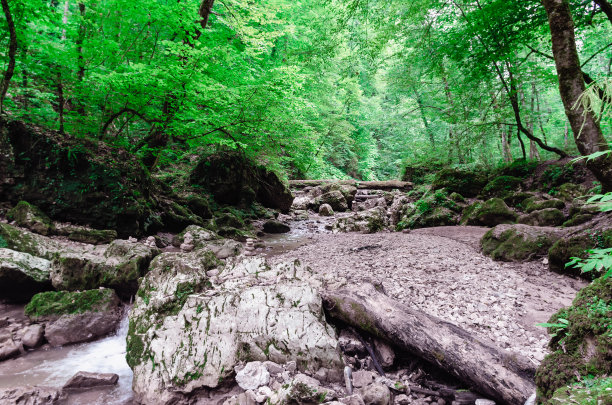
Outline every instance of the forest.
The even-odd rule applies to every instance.
[[[544,160],[571,155],[595,153],[608,147],[602,135],[610,133],[611,6],[606,0],[570,2],[569,24],[575,25],[574,47],[578,52],[575,69],[584,76],[584,90],[563,103],[554,58],[563,59],[560,49],[555,56],[547,14],[554,5],[529,0],[505,1],[390,1],[335,0],[323,2],[274,0],[254,2],[245,0],[209,1],[79,1],[4,0],[4,27],[0,39],[3,73],[0,104],[5,115],[77,138],[92,138],[120,147],[139,157],[150,170],[162,170],[194,150],[220,145],[242,150],[289,178],[352,178],[370,181],[401,177],[405,164],[493,166],[519,158]],[[589,147],[576,146],[580,124],[572,125],[565,113],[592,115],[600,129]],[[568,29],[555,22],[554,29]]]
[[[0,0],[0,387],[0,404],[68,405],[612,405],[612,1],[601,0]]]

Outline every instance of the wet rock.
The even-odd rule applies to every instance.
[[[518,223],[534,226],[560,226],[565,220],[565,216],[559,209],[553,208],[548,208],[540,210],[532,211],[531,213],[524,215],[518,218]]]
[[[393,365],[395,358],[395,353],[392,347],[387,343],[378,339],[374,339],[374,350],[380,363],[382,367],[390,367]]]
[[[322,216],[332,216],[334,215],[334,211],[332,207],[328,204],[323,204],[319,207],[318,214]]]
[[[386,385],[379,383],[373,383],[360,390],[365,405],[389,405],[391,401],[391,394],[389,389]]]
[[[55,388],[45,387],[24,386],[22,387],[17,387],[0,389],[0,403],[6,404],[41,405],[55,405],[60,403],[61,397],[61,391]]]
[[[39,208],[24,201],[20,201],[16,206],[7,213],[7,219],[14,221],[19,226],[29,229],[34,232],[43,235],[49,235],[53,230],[53,225],[51,220]]]
[[[25,347],[30,348],[35,348],[41,345],[43,340],[44,334],[44,326],[39,324],[33,324],[35,325],[30,325],[25,328],[22,332],[21,342]]]
[[[203,273],[190,254],[163,253],[153,261],[150,272],[145,276],[130,316],[131,329],[127,339],[127,360],[134,373],[133,387],[139,401],[147,404],[180,399],[197,389],[215,388],[233,372],[234,367],[242,361],[272,361],[279,364],[297,360],[300,369],[314,372],[322,367],[339,368],[342,363],[334,330],[325,321],[317,283],[306,268],[294,263],[270,267],[263,258],[250,258],[224,267],[214,283]]]
[[[547,255],[549,249],[563,234],[563,230],[557,228],[545,227],[536,227],[520,224],[509,225],[506,224],[495,227],[484,235],[481,241],[483,253],[490,256],[495,260],[508,261],[519,261],[530,260]]]
[[[256,361],[258,362],[249,362],[242,370],[238,371],[235,378],[241,389],[248,390],[254,390],[269,383],[270,379],[270,374],[265,366],[262,362]]]
[[[36,257],[29,254],[8,249],[0,248],[0,296],[13,300],[20,301],[27,301],[36,293],[52,289],[50,277],[50,270],[51,264],[48,260]]]
[[[0,361],[19,355],[20,351],[19,347],[13,340],[11,333],[7,331],[0,331]]]
[[[83,389],[116,385],[119,379],[119,375],[112,373],[96,373],[81,371],[79,371],[65,383],[62,389],[66,390],[77,389]]]
[[[271,234],[279,234],[286,233],[290,231],[290,226],[282,222],[275,220],[269,220],[264,223],[263,228],[264,232]]]
[[[35,295],[25,309],[25,313],[34,322],[46,322],[45,331],[45,338],[53,346],[60,346],[68,344],[89,341],[108,334],[116,330],[121,318],[120,301],[114,291],[109,289],[100,289],[80,292],[46,292]]]

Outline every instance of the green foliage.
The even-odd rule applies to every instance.
[[[32,317],[36,317],[53,315],[74,314],[94,311],[107,305],[112,302],[115,295],[114,291],[110,289],[97,289],[95,290],[89,290],[81,292],[53,291],[36,294],[25,307],[25,315]]]
[[[572,257],[570,262],[566,263],[566,267],[574,267],[580,269],[582,273],[594,272],[605,278],[612,276],[612,248],[606,249],[590,249],[586,251],[588,257],[585,259],[577,257]]]
[[[6,240],[1,236],[0,237],[0,248],[7,248],[8,246],[8,244]]]

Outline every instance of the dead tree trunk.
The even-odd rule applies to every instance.
[[[0,84],[0,115],[3,111],[3,103],[9,88],[10,81],[13,75],[16,61],[15,60],[17,48],[17,39],[15,26],[9,6],[8,0],[1,0],[0,2],[7,22],[9,33],[9,53],[8,51],[9,61],[8,65]]]
[[[560,93],[574,136],[575,141],[580,153],[584,156],[609,150],[608,144],[602,133],[600,125],[593,113],[586,110],[577,102],[585,90],[584,78],[576,46],[573,20],[567,0],[541,0],[548,16],[552,39],[552,48],[559,80]],[[608,154],[588,161],[587,166],[600,182],[604,191],[612,191],[612,155]]]
[[[523,404],[535,391],[534,377],[536,369],[527,359],[507,353],[488,343],[480,341],[463,329],[442,320],[405,306],[377,291],[372,285],[367,284],[354,289],[329,292],[323,298],[326,310],[330,316],[383,339],[443,369],[469,385],[473,389],[506,404]]]

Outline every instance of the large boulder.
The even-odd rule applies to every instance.
[[[17,251],[27,253],[33,256],[44,258],[50,260],[54,257],[57,252],[67,249],[59,241],[31,232],[27,230],[15,227],[8,224],[0,223],[0,241],[4,241],[5,247]]]
[[[14,221],[18,225],[22,227],[27,228],[36,233],[43,235],[47,235],[51,233],[54,227],[52,222],[47,215],[44,214],[39,208],[25,201],[21,201],[7,213],[7,219]]]
[[[127,360],[134,373],[133,389],[139,402],[146,404],[168,404],[199,390],[216,388],[233,375],[235,366],[242,362],[270,360],[280,364],[296,360],[300,369],[314,372],[321,367],[332,368],[341,367],[342,363],[334,330],[325,321],[317,285],[308,269],[296,263],[287,264],[270,267],[261,257],[227,265],[213,280],[207,277],[194,253],[164,253],[153,261],[150,272],[145,276],[130,316],[130,323],[127,341]]]
[[[191,183],[203,187],[211,192],[217,202],[224,204],[236,205],[240,204],[248,205],[256,201],[267,207],[277,209],[287,213],[293,203],[293,196],[287,187],[276,174],[246,157],[242,151],[234,150],[224,150],[202,158],[191,173]]]
[[[521,261],[532,260],[544,256],[548,253],[548,249],[558,240],[562,237],[564,231],[560,229],[551,227],[537,227],[520,224],[503,224],[497,226],[486,233],[481,240],[481,246],[484,254],[491,256],[494,260],[507,261]]]
[[[498,198],[493,198],[482,203],[478,201],[465,210],[461,222],[462,224],[473,225],[495,226],[501,224],[507,224],[516,222],[518,215],[508,207],[502,199]]]
[[[325,204],[331,206],[334,211],[339,212],[348,211],[349,205],[345,197],[340,190],[332,190],[323,194],[315,199],[315,205],[318,206]]]
[[[559,226],[563,224],[565,220],[565,216],[559,209],[553,208],[547,208],[542,210],[532,211],[531,213],[523,215],[518,218],[518,223],[530,225],[535,226]]]
[[[612,325],[612,278],[606,278],[600,277],[579,292],[570,307],[561,309],[550,318],[548,331],[551,335],[549,346],[552,352],[546,357],[537,370],[536,379],[539,400],[545,403],[562,387],[575,383],[587,377],[609,377],[612,372],[612,339],[610,332]],[[590,403],[584,402],[570,401],[562,403]]]
[[[433,193],[427,193],[413,204],[406,204],[402,210],[401,219],[397,226],[398,229],[409,228],[419,228],[456,225],[459,222],[458,213],[461,209],[461,204],[451,199],[446,192],[442,190],[438,190]]]
[[[41,405],[51,405],[60,404],[62,400],[61,390],[57,388],[36,386],[21,386],[17,387],[5,388],[0,389],[0,403],[6,404]]]
[[[162,226],[158,213],[168,211],[169,207],[161,206],[151,193],[156,187],[146,169],[140,163],[134,154],[120,148],[111,147],[95,140],[80,138],[70,138],[56,131],[45,130],[16,121],[8,122],[1,121],[0,126],[0,138],[3,150],[2,165],[5,170],[0,170],[0,200],[16,204],[20,201],[27,201],[37,206],[54,220],[90,225],[100,229],[114,229],[123,237],[153,230]]]
[[[364,211],[354,212],[347,216],[338,218],[333,226],[334,231],[341,232],[350,232],[373,233],[383,230],[388,226],[388,221],[385,208],[377,207]]]
[[[553,271],[561,273],[568,273],[590,279],[598,275],[591,273],[580,273],[580,270],[570,267],[564,266],[570,261],[572,257],[586,258],[588,254],[586,250],[612,248],[612,213],[607,213],[599,216],[594,219],[579,226],[568,228],[566,234],[555,243],[550,249],[548,253],[549,263],[549,268]]]
[[[34,322],[45,322],[45,338],[53,346],[62,346],[67,344],[90,341],[115,331],[120,321],[122,312],[119,299],[112,289],[99,289],[80,292],[46,292],[35,295],[25,309],[26,315]]]
[[[9,249],[0,248],[0,297],[18,301],[27,301],[36,293],[52,289],[50,274],[50,268],[51,264],[48,260],[36,257],[26,253],[14,251]]]
[[[529,213],[540,210],[546,209],[553,208],[561,210],[565,208],[565,203],[558,199],[553,198],[545,199],[541,199],[537,197],[533,197],[528,199],[523,202],[525,212]]]
[[[160,251],[156,248],[124,240],[115,240],[105,249],[102,255],[98,253],[87,253],[76,251],[61,251],[56,254],[52,262],[51,271],[51,279],[54,287],[59,290],[67,290],[71,291],[97,288],[101,286],[113,288],[122,296],[127,298],[135,293],[138,288],[138,279],[145,274],[151,261]]]
[[[478,170],[455,169],[449,168],[438,171],[431,187],[435,190],[445,188],[449,193],[456,192],[466,197],[474,197],[478,195],[488,182],[487,175]]]
[[[481,192],[481,196],[485,198],[498,197],[502,197],[517,191],[519,189],[523,179],[517,177],[511,176],[499,176],[488,182]]]
[[[330,183],[322,186],[321,187],[322,194],[328,193],[332,191],[339,191],[343,196],[349,208],[351,208],[353,202],[355,198],[357,191],[357,187],[349,184],[337,183]]]

